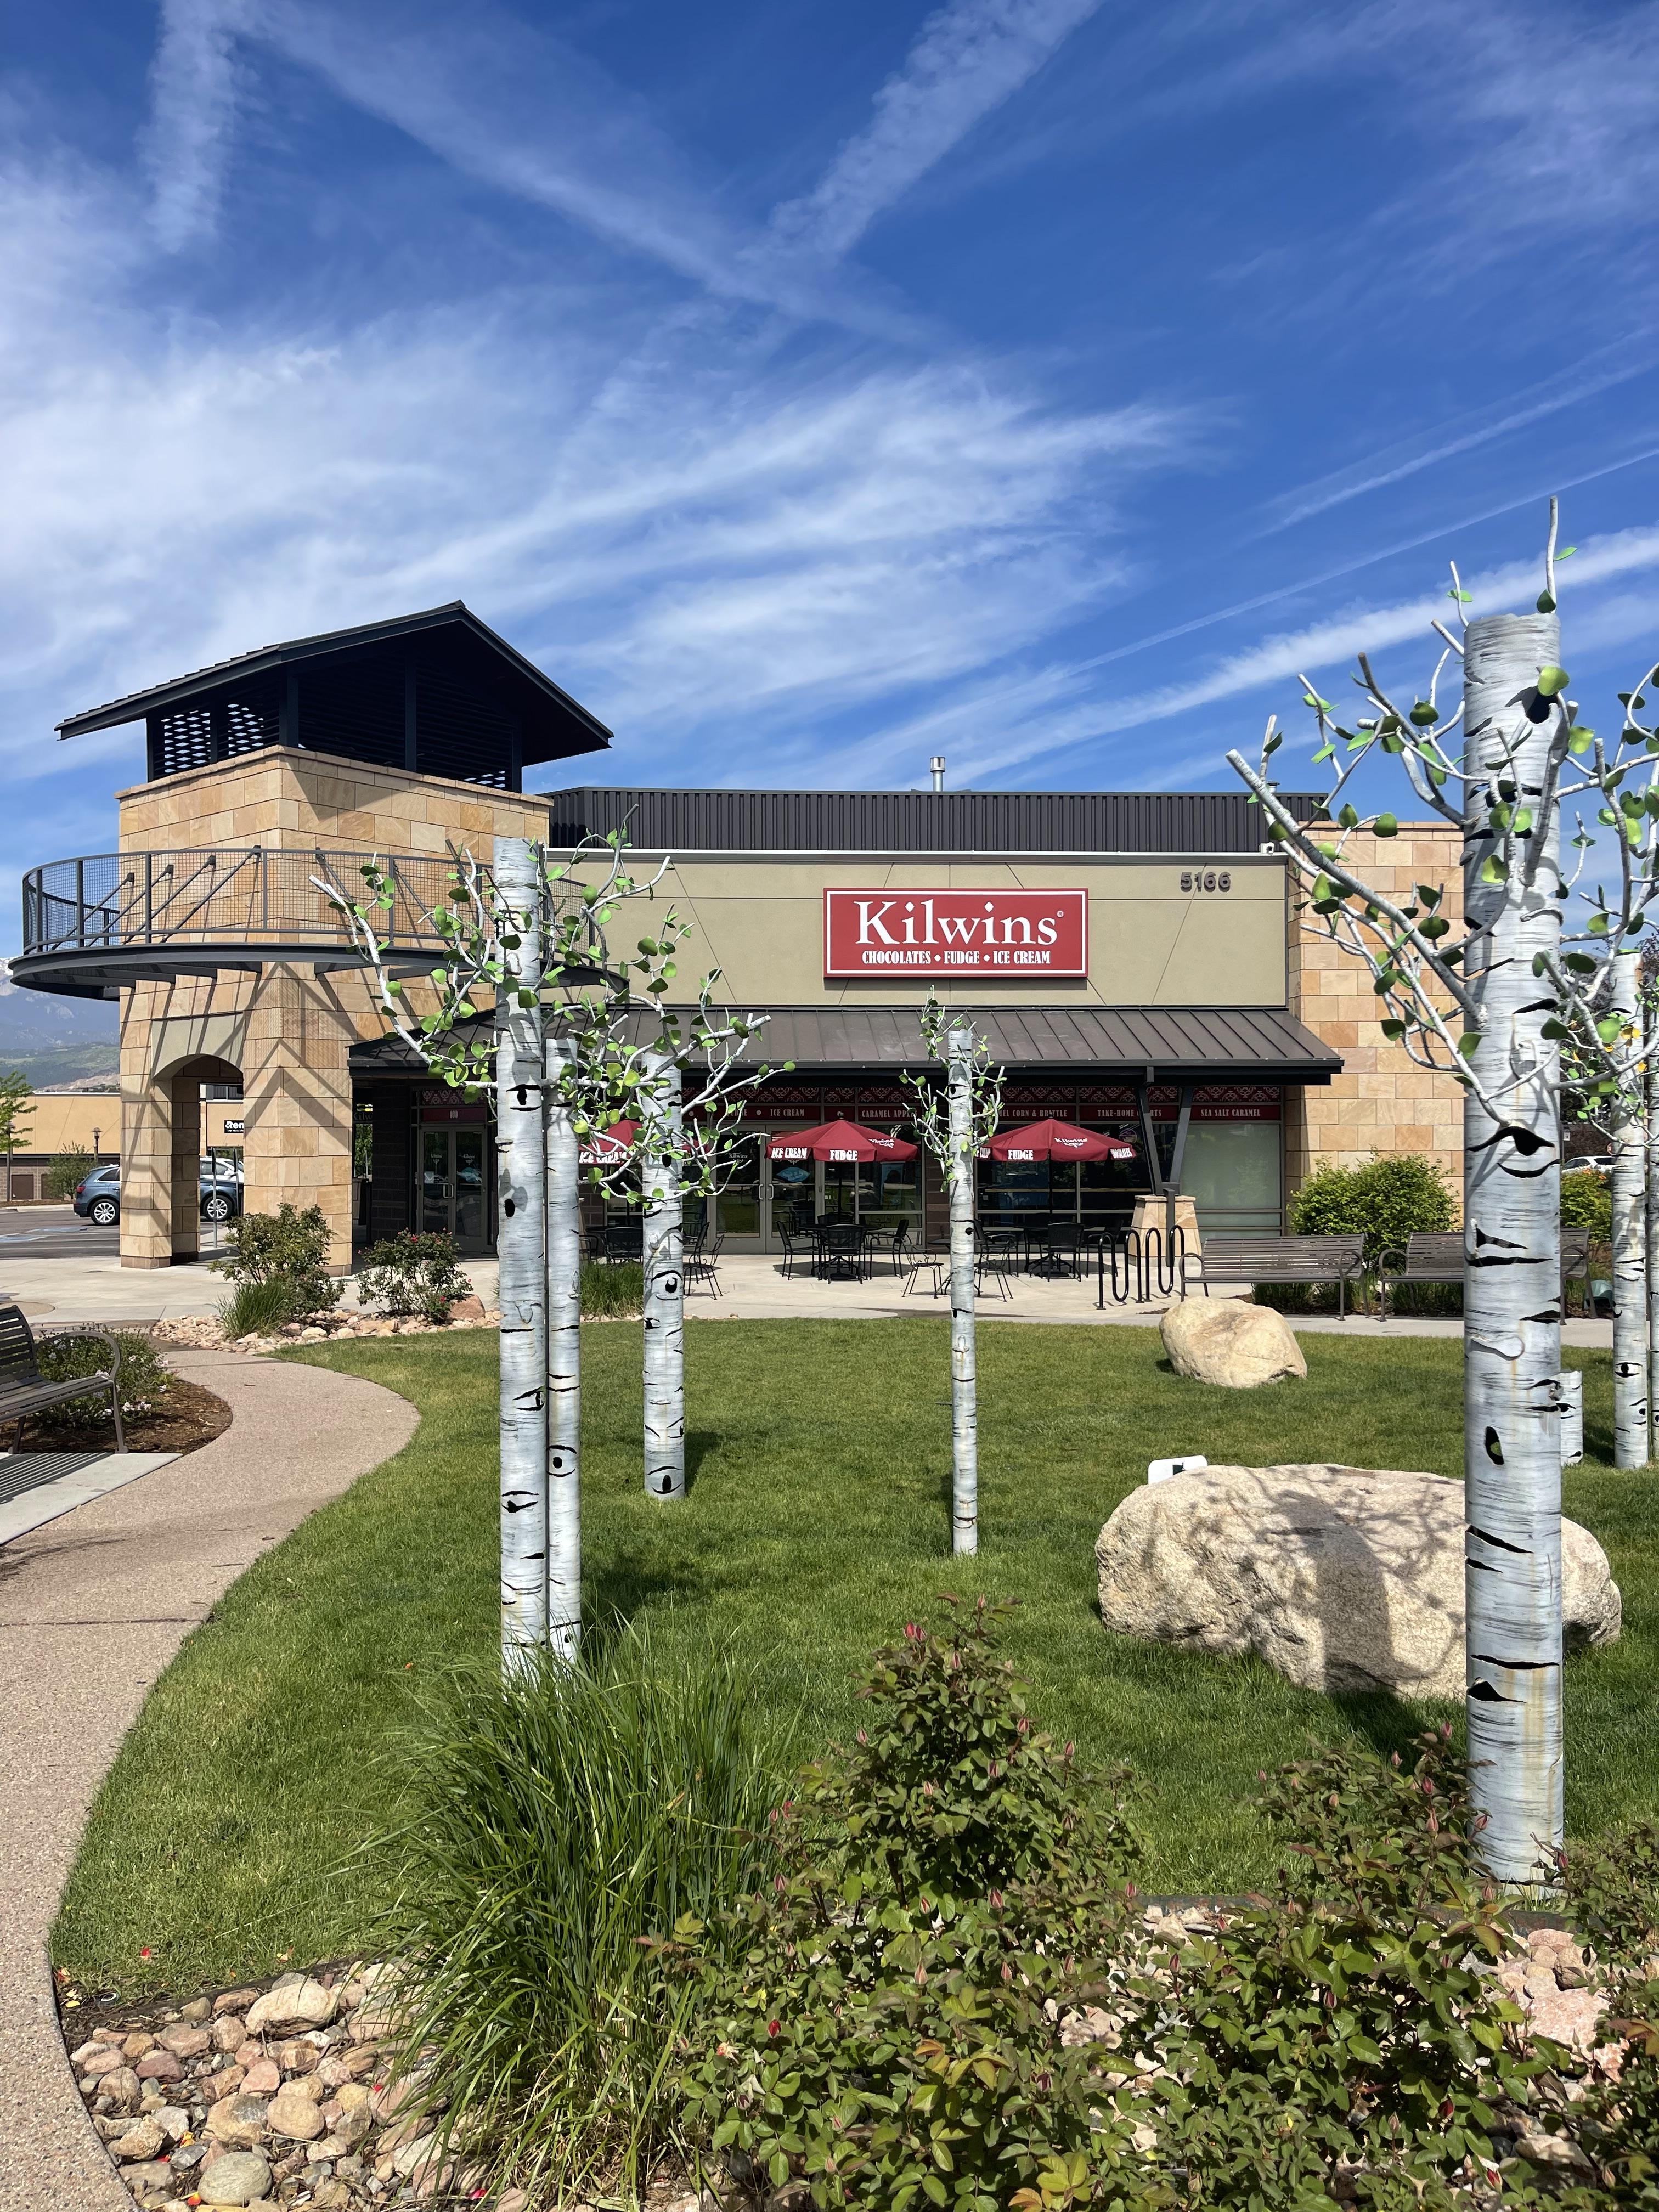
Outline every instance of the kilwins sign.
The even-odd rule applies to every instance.
[[[1087,893],[1083,890],[871,890],[830,888],[824,891],[824,973],[830,979],[900,975],[923,977],[980,973],[1003,977],[1081,977],[1087,973]]]

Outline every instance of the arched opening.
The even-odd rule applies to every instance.
[[[120,1200],[121,1257],[124,1265],[155,1267],[189,1263],[201,1253],[204,1195],[201,1178],[204,1091],[208,1085],[240,1085],[243,1073],[234,1063],[214,1054],[195,1054],[168,1060],[152,1073],[143,1097],[125,1116]]]

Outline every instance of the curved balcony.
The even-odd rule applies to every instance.
[[[378,923],[395,969],[423,971],[442,944],[430,917],[451,892],[454,863],[447,856],[390,856],[321,848],[255,847],[122,852],[58,860],[32,870],[22,879],[22,952],[9,963],[12,981],[58,994],[105,998],[135,982],[303,962],[319,969],[358,968],[365,963],[329,893],[351,901],[363,896],[362,866],[374,860],[393,883],[395,902]]]

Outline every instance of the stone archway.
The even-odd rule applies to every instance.
[[[198,1257],[200,1249],[201,1093],[204,1083],[241,1083],[242,1069],[234,1061],[214,1053],[186,1050],[163,1058],[138,1088],[124,1097],[120,1239],[122,1265],[149,1268],[185,1263]]]

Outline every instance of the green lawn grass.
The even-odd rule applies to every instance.
[[[1163,1365],[1156,1335],[1139,1329],[987,1325],[981,1332],[981,1554],[961,1564],[948,1556],[949,1408],[946,1324],[924,1316],[892,1322],[695,1322],[688,1327],[689,1500],[667,1507],[642,1495],[639,1328],[619,1322],[585,1328],[587,1616],[650,1616],[659,1650],[695,1652],[713,1633],[754,1663],[763,1695],[794,1722],[804,1753],[846,1727],[862,1660],[945,1590],[1018,1598],[1008,1648],[1033,1683],[1038,1717],[1098,1762],[1127,1758],[1148,1785],[1153,1889],[1236,1890],[1265,1865],[1264,1839],[1249,1802],[1257,1769],[1352,1731],[1393,1744],[1422,1724],[1424,1711],[1381,1698],[1332,1701],[1289,1687],[1259,1663],[1207,1661],[1112,1638],[1097,1617],[1092,1544],[1103,1521],[1158,1454],[1202,1451],[1214,1462],[1316,1460],[1460,1473],[1460,1344],[1445,1339],[1306,1336],[1307,1382],[1236,1395],[1182,1381]],[[455,1664],[488,1658],[495,1632],[495,1340],[474,1334],[356,1342],[303,1355],[385,1382],[422,1410],[413,1443],[265,1557],[240,1579],[155,1686],[98,1800],[54,1937],[57,1960],[92,1987],[181,1989],[371,1946],[386,1868],[363,1844],[396,1810],[393,1746],[416,1702]],[[1625,1640],[1569,1668],[1569,1823],[1578,1832],[1654,1808],[1659,1797],[1655,1646],[1659,1640],[1659,1485],[1601,1462],[1569,1475],[1567,1507],[1606,1543],[1625,1594]],[[1610,1360],[1581,1353],[1590,1453],[1611,1450]]]

